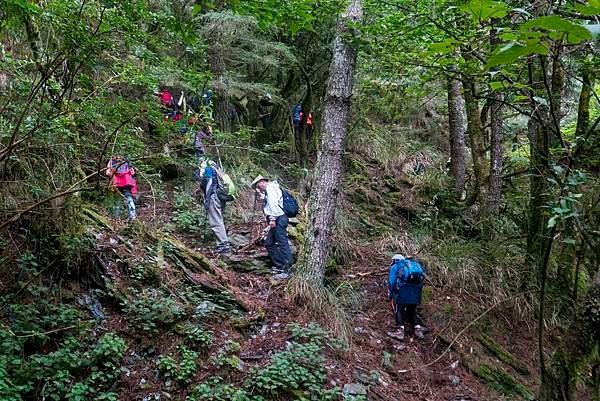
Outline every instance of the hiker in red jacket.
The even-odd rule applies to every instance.
[[[129,165],[128,161],[121,156],[113,156],[108,163],[105,172],[106,176],[111,177],[113,186],[118,189],[120,193],[124,196],[128,210],[128,220],[130,221],[136,219],[136,209],[134,197],[137,193],[137,183],[133,176],[135,175],[135,170],[131,167]]]

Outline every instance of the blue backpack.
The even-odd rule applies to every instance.
[[[297,125],[300,123],[301,119],[301,106],[298,104],[297,104],[294,109],[293,114],[293,123]]]
[[[425,279],[425,273],[423,268],[420,264],[415,261],[411,259],[405,259],[398,262],[402,264],[402,274],[399,274],[397,280],[397,285],[400,287],[405,284],[409,284],[415,286],[423,286]]]
[[[293,218],[297,216],[299,210],[299,206],[297,201],[289,191],[282,189],[282,194],[283,206],[282,208],[287,217]]]

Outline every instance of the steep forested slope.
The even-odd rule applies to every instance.
[[[419,1],[137,1],[5,0],[0,8],[0,400],[479,400],[532,399],[566,401],[600,399],[598,294],[599,273],[598,99],[595,82],[599,4],[594,2]],[[257,174],[275,179],[299,201],[301,211],[287,226],[295,261],[290,279],[277,277],[261,237],[266,224],[262,201],[249,186]],[[392,254],[410,255],[425,267],[427,276],[419,312],[427,329],[425,340],[415,340],[409,327],[404,342],[389,337],[395,323],[386,292]],[[205,157],[229,175],[237,189],[235,200],[225,204],[224,217],[232,253],[216,248],[198,175],[206,173]],[[115,189],[111,176],[125,164],[134,168],[138,197]]]

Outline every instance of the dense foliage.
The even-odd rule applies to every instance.
[[[204,209],[190,178],[198,166],[189,134],[202,125],[214,127],[207,146],[242,189],[259,173],[276,175],[302,199],[312,200],[294,233],[300,254],[320,258],[319,271],[294,277],[314,294],[329,294],[311,305],[336,317],[314,315],[339,330],[351,318],[346,271],[359,266],[375,271],[393,253],[415,254],[424,261],[438,293],[464,293],[475,311],[506,308],[519,321],[534,322],[537,346],[529,350],[539,368],[539,400],[571,401],[600,391],[599,346],[600,226],[599,133],[600,105],[597,82],[600,2],[404,0],[193,1],[3,0],[0,9],[0,399],[118,400],[134,367],[155,381],[136,384],[141,395],[169,391],[187,400],[338,399],[341,389],[329,385],[332,373],[325,370],[328,334],[316,326],[292,326],[290,343],[258,368],[244,371],[238,341],[217,342],[211,324],[238,318],[245,306],[232,295],[218,265],[191,250],[210,241]],[[340,103],[353,107],[339,148],[345,170],[340,186],[324,188],[337,195],[331,248],[316,257],[304,242],[319,235],[311,219],[327,204],[310,191],[317,178],[318,150],[329,152],[325,107],[335,96],[335,75],[330,78],[335,38],[358,56],[353,92]],[[110,156],[123,155],[135,166],[142,189],[143,218],[122,228],[123,199],[103,175]],[[196,109],[175,122],[155,95],[164,88]],[[244,193],[225,212],[233,223],[251,223],[257,202]],[[348,4],[363,4],[362,22],[346,22]],[[198,381],[204,358],[218,376]],[[452,314],[453,305],[438,304],[434,309]],[[304,115],[294,124],[293,111],[300,104]],[[112,318],[105,321],[99,303]]]

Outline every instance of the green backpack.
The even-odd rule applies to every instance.
[[[237,192],[236,186],[230,176],[224,172],[219,168],[215,168],[217,175],[219,184],[219,188],[217,191],[217,195],[219,199],[223,202],[229,202],[234,200]]]

